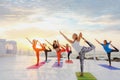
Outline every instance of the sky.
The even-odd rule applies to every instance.
[[[0,0],[0,38],[6,39],[9,40],[16,40],[18,44],[18,48],[21,49],[27,49],[31,48],[31,44],[24,38],[26,37],[30,38],[30,40],[34,39],[38,39],[42,42],[46,42],[43,40],[46,39],[50,41],[51,42],[56,39],[60,41],[61,45],[67,43],[63,37],[59,34],[59,31],[61,31],[67,35],[70,39],[73,33],[78,33],[82,32],[84,37],[95,45],[97,50],[102,50],[101,46],[100,46],[96,43],[94,39],[98,39],[102,43],[105,39],[109,41],[111,40],[114,45],[119,48],[120,48],[120,35],[119,37],[120,31],[120,4],[119,6],[120,0]],[[85,45],[84,41],[83,43],[82,41],[81,45]]]

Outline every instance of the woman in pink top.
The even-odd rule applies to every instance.
[[[72,53],[71,46],[68,44],[67,43],[65,47],[66,47],[67,54],[68,52],[67,58],[68,56],[68,63],[70,60],[70,54]]]

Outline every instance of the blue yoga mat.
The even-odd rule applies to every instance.
[[[104,64],[98,64],[101,66],[110,70],[120,70],[120,68],[114,67],[115,66],[111,66]]]

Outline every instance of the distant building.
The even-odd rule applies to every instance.
[[[10,54],[16,54],[17,52],[17,42],[12,40],[13,41],[6,41],[6,39],[0,39],[0,54],[7,54],[5,53]]]
[[[6,44],[6,53],[9,53],[7,54],[11,53],[16,54],[17,52],[17,45],[16,41],[7,41]]]
[[[6,46],[5,48],[6,43],[6,39],[0,39],[0,54],[5,54],[6,52]]]

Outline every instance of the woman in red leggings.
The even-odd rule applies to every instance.
[[[60,63],[61,53],[66,51],[64,47],[60,46],[59,42],[56,40],[53,41],[53,44],[52,44],[46,40],[53,48],[53,50],[54,48],[57,53],[58,65],[59,67]]]

